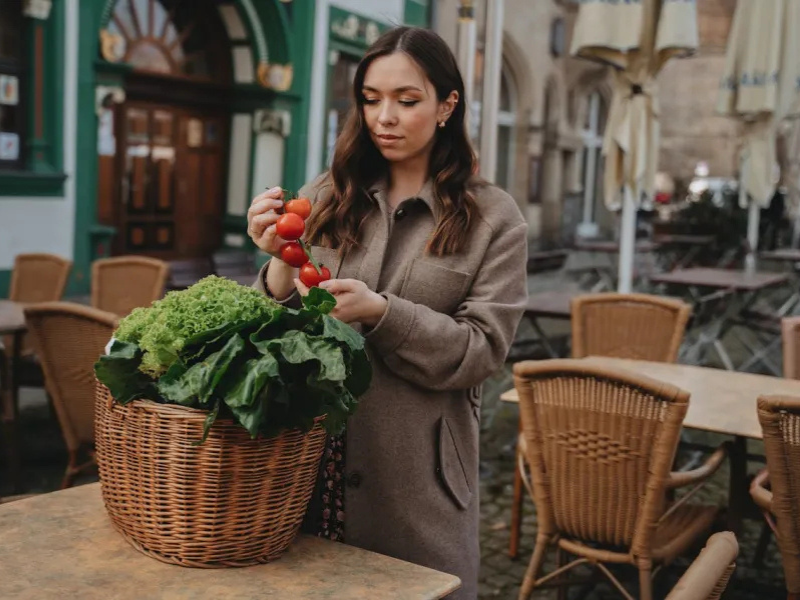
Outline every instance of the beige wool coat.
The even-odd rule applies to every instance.
[[[479,563],[479,412],[482,382],[502,366],[527,302],[527,226],[514,200],[506,192],[485,183],[473,187],[479,215],[463,252],[441,257],[425,254],[425,247],[434,229],[439,210],[429,181],[417,197],[406,199],[393,210],[387,205],[385,185],[378,185],[368,190],[375,207],[364,226],[360,246],[340,260],[335,249],[313,247],[312,254],[331,269],[333,278],[357,278],[388,299],[386,314],[372,330],[362,329],[373,368],[373,381],[347,425],[345,461],[344,536],[349,544],[457,575],[463,586],[451,599],[476,599]],[[299,192],[314,202],[331,193],[331,184],[324,174]],[[255,286],[265,291],[263,269]]]

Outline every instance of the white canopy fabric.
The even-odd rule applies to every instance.
[[[779,123],[783,118],[800,116],[798,100],[798,84],[800,77],[800,0],[738,1],[727,46],[725,67],[718,95],[717,112],[742,121],[741,182],[745,190],[759,206],[768,206],[777,185],[776,148],[776,136]]]
[[[611,64],[617,69],[603,150],[605,158],[605,200],[611,210],[621,208],[620,187],[629,187],[637,205],[643,194],[653,198],[660,135],[656,77],[665,63],[672,57],[689,55],[699,44],[695,0],[646,0],[616,3],[605,0],[584,0],[579,9],[571,50],[574,55]]]

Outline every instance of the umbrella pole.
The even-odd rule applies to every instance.
[[[619,244],[618,289],[618,293],[631,293],[632,289],[634,255],[635,241],[636,208],[632,191],[629,185],[623,185],[623,203],[621,217],[621,224]]]
[[[752,199],[750,199],[748,210],[747,241],[747,253],[745,259],[745,271],[752,274],[756,269],[756,260],[759,238],[760,206]],[[742,184],[740,182],[740,202],[747,200],[747,193]]]

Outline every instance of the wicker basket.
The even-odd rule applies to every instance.
[[[107,388],[98,382],[96,398],[96,445],[103,500],[113,524],[128,542],[140,551],[161,561],[184,566],[209,568],[245,566],[272,561],[284,552],[298,531],[313,489],[326,435],[319,422],[309,433],[286,432],[273,439],[252,439],[242,427],[229,420],[217,420],[204,444],[194,445],[201,437],[206,412],[184,407],[137,400],[123,406],[114,402]]]

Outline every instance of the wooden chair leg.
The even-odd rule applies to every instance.
[[[509,554],[510,558],[517,559],[519,552],[519,546],[521,534],[522,512],[524,497],[524,491],[521,474],[518,467],[518,458],[519,450],[517,447],[515,461],[513,491],[511,522],[510,531]]]
[[[652,566],[639,567],[640,591],[640,600],[653,600],[652,583]]]
[[[78,471],[78,460],[77,451],[69,451],[69,461],[62,480],[61,489],[66,489],[72,486]]]
[[[557,591],[557,600],[567,600],[567,591],[569,579],[569,572],[561,574],[556,581],[558,586]],[[566,565],[569,557],[566,552],[562,548],[558,547],[556,553],[557,568],[560,568]]]
[[[762,567],[764,563],[763,562],[772,535],[772,531],[767,523],[764,523],[757,543],[752,562],[752,566],[757,567]]]
[[[519,595],[518,600],[528,600],[532,592],[539,572],[543,563],[549,541],[546,536],[539,534],[537,537],[533,555],[525,574]]]

